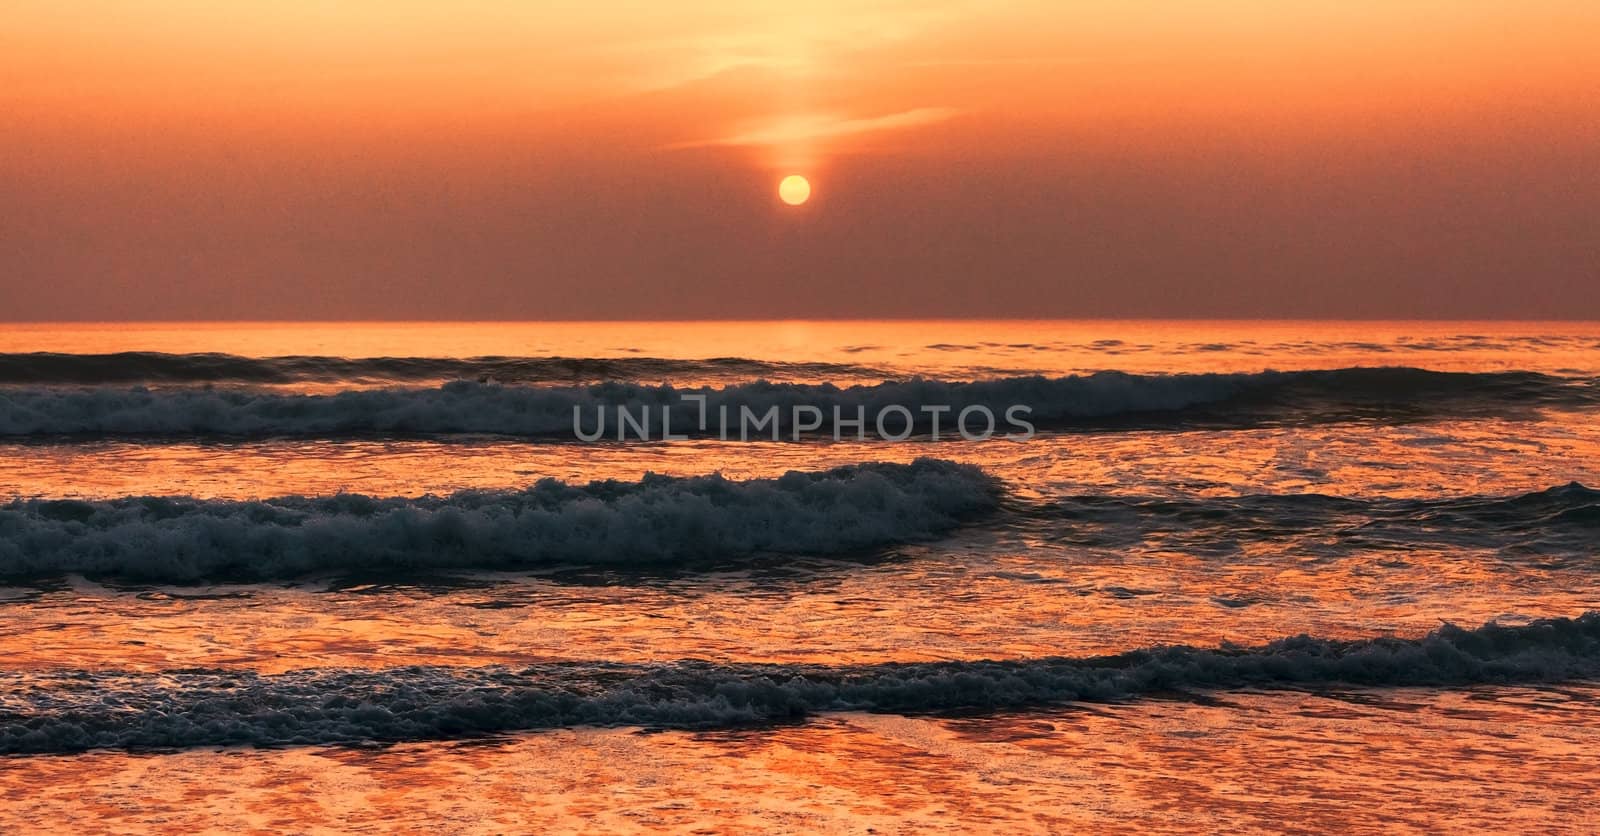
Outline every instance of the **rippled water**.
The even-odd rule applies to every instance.
[[[0,640],[0,827],[375,829],[436,817],[447,831],[497,832],[584,823],[603,829],[928,830],[1197,829],[1596,828],[1597,728],[1598,611],[1600,325],[1565,323],[897,323],[31,326],[0,332],[0,498],[0,608],[8,628]],[[1042,418],[1031,440],[840,441],[815,431],[789,440],[574,441],[560,422],[575,404],[635,403],[687,391],[753,406],[818,397],[849,404],[1030,403]]]

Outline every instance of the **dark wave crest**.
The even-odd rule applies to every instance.
[[[848,710],[906,714],[1014,710],[1081,701],[1110,701],[1172,691],[1333,686],[1453,686],[1590,679],[1600,675],[1600,613],[1548,620],[1521,626],[1443,627],[1419,639],[1385,638],[1346,641],[1300,636],[1250,648],[1159,647],[1105,657],[841,666],[683,662],[663,665],[547,664],[524,668],[419,666],[385,670],[317,669],[269,675],[233,670],[184,670],[153,672],[61,671],[47,674],[0,672],[0,754],[64,753],[106,748],[134,750],[236,745],[267,746],[433,740],[582,725],[709,729],[795,722],[820,712]]]
[[[631,568],[670,566],[726,560],[753,554],[832,554],[930,538],[997,506],[998,485],[976,467],[922,458],[911,464],[868,463],[819,472],[791,472],[778,478],[732,481],[716,475],[684,478],[650,475],[638,482],[601,481],[578,486],[547,478],[522,491],[467,491],[443,497],[377,498],[353,494],[249,501],[204,500],[182,497],[140,497],[108,501],[29,499],[0,504],[0,577],[37,577],[71,573],[171,581],[283,578],[314,572],[429,569],[500,569],[569,564]]]
[[[1247,545],[1276,540],[1294,540],[1298,553],[1327,556],[1359,549],[1409,549],[1424,546],[1491,548],[1509,553],[1574,553],[1591,555],[1600,539],[1600,492],[1575,483],[1516,496],[1473,496],[1444,499],[1355,499],[1312,494],[1264,495],[1204,498],[1161,498],[1095,495],[1072,496],[1022,510],[1023,526],[1036,533],[1044,531],[1052,541],[1098,548],[1121,548],[1140,544],[1201,554],[1232,554]]]
[[[944,408],[943,437],[956,437],[955,418],[966,407],[985,406],[996,416],[998,434],[1012,431],[1003,418],[1010,406],[1026,406],[1026,419],[1041,428],[1072,429],[1169,428],[1234,428],[1351,420],[1407,421],[1443,417],[1477,417],[1521,414],[1542,407],[1591,407],[1600,402],[1597,383],[1526,372],[1462,373],[1403,368],[1354,368],[1341,370],[1218,374],[1137,375],[1114,372],[1059,378],[1029,377],[963,382],[916,380],[849,386],[752,382],[711,389],[617,383],[568,387],[516,386],[455,382],[437,388],[358,390],[319,395],[233,390],[92,387],[0,389],[0,435],[27,436],[88,434],[266,436],[486,433],[528,437],[574,438],[575,412],[587,433],[601,428],[599,416],[605,415],[606,438],[618,434],[618,407],[642,419],[654,439],[664,435],[660,410],[670,408],[674,433],[696,432],[699,407],[683,396],[704,396],[710,418],[706,432],[738,438],[742,408],[761,414],[776,408],[780,435],[788,437],[796,406],[819,409],[824,424],[812,432],[831,433],[835,412],[848,419],[864,414],[872,438],[874,418],[894,406],[918,415],[917,429],[931,430],[925,407]],[[891,435],[903,426],[903,419],[890,415],[886,425]],[[771,437],[759,429],[752,437]]]
[[[664,381],[688,378],[707,379],[804,378],[883,376],[878,372],[850,364],[772,362],[741,358],[680,359],[481,356],[468,358],[408,357],[349,358],[311,355],[252,357],[218,353],[175,354],[155,352],[125,352],[102,354],[34,353],[0,353],[0,384],[69,385],[138,384],[278,384],[311,383],[398,384],[463,380],[509,383],[585,384],[612,381]]]

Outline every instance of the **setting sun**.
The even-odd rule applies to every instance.
[[[811,186],[808,180],[800,175],[789,175],[782,180],[779,186],[778,192],[781,200],[788,205],[797,206],[807,202],[811,194]]]

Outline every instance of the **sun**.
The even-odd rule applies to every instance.
[[[792,206],[796,206],[806,203],[811,194],[811,186],[808,180],[803,176],[796,174],[785,177],[779,185],[778,192],[780,199],[785,203]]]

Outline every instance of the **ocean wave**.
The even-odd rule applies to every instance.
[[[855,711],[908,714],[1016,710],[1074,702],[1122,700],[1155,693],[1252,688],[1434,686],[1565,681],[1600,676],[1600,612],[1571,619],[1555,618],[1512,627],[1490,624],[1471,630],[1447,625],[1421,638],[1380,638],[1346,641],[1300,636],[1250,648],[1158,647],[1105,657],[838,666],[685,662],[660,665],[589,663],[544,664],[525,668],[420,666],[391,669],[313,669],[270,675],[238,670],[0,672],[0,754],[68,753],[96,749],[144,750],[202,746],[339,744],[449,739],[572,726],[637,726],[678,729],[711,729],[795,722],[820,712]]]
[[[1104,495],[1069,496],[1022,510],[1022,525],[1031,532],[1047,531],[1051,541],[1097,548],[1121,548],[1140,544],[1198,554],[1234,553],[1249,545],[1271,540],[1294,540],[1303,553],[1327,556],[1357,549],[1409,549],[1424,546],[1492,548],[1505,553],[1591,553],[1600,534],[1600,492],[1575,482],[1541,491],[1509,496],[1471,496],[1441,499],[1360,499],[1311,494],[1253,495],[1234,497],[1181,498]]]
[[[639,482],[598,481],[576,486],[549,478],[518,491],[468,491],[442,497],[376,498],[354,494],[247,501],[206,500],[181,497],[140,497],[107,501],[20,499],[0,505],[0,576],[33,577],[71,573],[164,581],[285,578],[314,572],[425,569],[496,569],[573,564],[633,568],[671,566],[720,561],[755,554],[834,554],[930,538],[998,505],[997,483],[976,467],[923,458],[910,464],[869,463],[816,472],[792,471],[778,478],[731,481],[718,476],[676,477],[649,475]]]
[[[466,358],[416,357],[384,357],[352,358],[310,355],[251,357],[219,353],[120,352],[103,354],[35,353],[0,353],[0,384],[69,385],[134,384],[191,384],[396,383],[443,382],[459,380],[511,383],[592,383],[610,381],[658,381],[688,378],[719,379],[854,377],[881,377],[883,373],[853,365],[817,362],[773,362],[742,358],[676,359],[638,357],[611,358],[486,356]]]
[[[1002,416],[1013,405],[1027,406],[1026,421],[1043,428],[1225,428],[1364,419],[1403,420],[1516,414],[1541,407],[1588,407],[1600,402],[1597,383],[1526,372],[1460,373],[1404,368],[1355,368],[1338,370],[1217,374],[1139,375],[1115,372],[1059,378],[1027,377],[961,382],[917,379],[846,387],[761,381],[710,389],[616,383],[566,387],[514,386],[457,381],[436,388],[356,390],[318,396],[265,391],[96,387],[0,388],[0,435],[21,436],[90,434],[145,435],[295,436],[480,433],[530,437],[575,437],[575,419],[587,431],[615,438],[621,429],[619,408],[640,419],[650,437],[699,431],[700,406],[684,396],[704,396],[708,433],[740,437],[742,409],[761,415],[775,408],[778,423],[751,433],[751,437],[791,436],[797,408],[814,407],[823,415],[816,432],[832,432],[835,412],[846,418],[866,416],[865,436],[874,437],[874,417],[887,414],[888,434],[898,433],[905,420],[887,411],[901,406],[917,417],[916,430],[932,429],[924,407],[944,407],[944,437],[956,437],[955,417],[966,407],[987,407],[998,419],[997,435],[1011,432]],[[663,427],[662,409],[671,409],[671,427]],[[973,432],[984,430],[981,418],[973,419]]]

